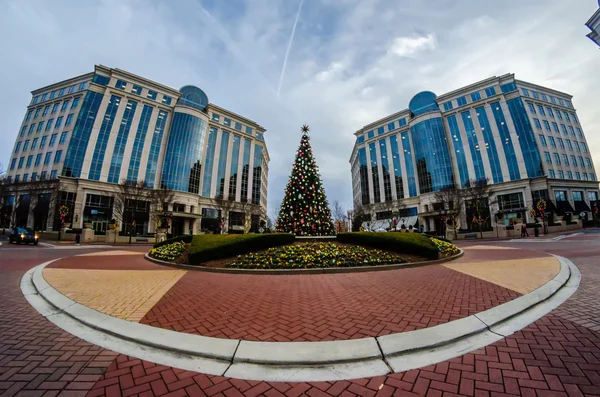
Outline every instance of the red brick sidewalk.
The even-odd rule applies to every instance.
[[[163,396],[175,397],[224,396],[312,396],[412,396],[416,395],[437,396],[513,396],[518,395],[534,397],[600,395],[600,335],[550,314],[521,331],[481,350],[438,364],[416,370],[379,377],[348,381],[305,383],[280,383],[249,381],[204,375],[157,365],[121,355],[111,366],[87,397]]]

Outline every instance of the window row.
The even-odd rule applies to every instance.
[[[471,103],[482,100],[482,96],[480,91],[469,94],[471,99]],[[494,87],[489,87],[484,90],[486,98],[492,97],[496,95],[496,91]],[[466,96],[463,96],[456,99],[457,107],[463,106],[467,104]],[[452,99],[451,101],[445,102],[443,105],[445,111],[452,110],[454,107]]]
[[[547,115],[553,118],[557,118],[561,120],[571,121],[578,124],[579,122],[574,112],[562,111],[558,109],[554,109],[550,107],[545,107],[541,105],[536,105],[528,101],[527,103],[530,113],[535,114],[539,114],[543,116]]]
[[[227,117],[223,116],[222,120],[223,120],[222,124],[228,127],[231,127],[238,131],[242,132],[242,131],[249,135],[253,135],[253,129],[249,126],[243,126],[240,122],[234,121]],[[212,112],[211,120],[220,123],[221,121],[221,115]],[[257,133],[257,138],[260,134],[260,140],[262,140],[262,134]]]
[[[521,92],[523,96],[529,97],[533,98],[537,100],[542,100],[546,102],[549,102],[563,106],[573,108],[571,101],[555,97],[552,95],[548,95],[531,90],[531,91],[525,88],[521,88]]]
[[[59,97],[79,91],[86,90],[88,82],[81,82],[83,83],[76,84],[46,93],[33,97],[32,104],[36,104],[39,103]]]
[[[136,95],[142,96],[143,87],[139,85],[131,83],[131,87],[130,92]],[[115,87],[121,90],[125,91],[129,83],[124,80],[118,79],[116,82]],[[158,92],[148,89],[147,91],[146,98],[150,99],[157,102]],[[161,103],[167,105],[171,105],[172,101],[171,97],[166,95],[162,95]]]
[[[588,151],[587,146],[584,142],[579,142],[575,141],[571,142],[571,140],[567,139],[563,140],[562,138],[555,138],[551,136],[546,137],[540,134],[539,137],[540,144],[543,146],[548,146],[548,142],[551,147],[557,147],[565,149],[565,142],[567,149],[573,151],[575,146],[575,150],[581,152],[582,150],[585,154]]]
[[[26,121],[38,119],[36,118],[40,117],[44,117],[49,114],[54,114],[58,112],[60,107],[60,112],[66,111],[69,109],[76,109],[79,105],[81,97],[74,98],[72,104],[70,99],[63,101],[61,106],[61,102],[57,102],[51,105],[50,104],[43,107],[39,107],[34,110],[34,109],[29,110],[26,116]]]
[[[14,153],[25,152],[28,150],[33,150],[37,149],[39,141],[39,148],[41,149],[45,148],[48,137],[48,135],[39,138],[35,138],[32,140],[26,139],[28,140],[17,142]],[[65,144],[67,141],[69,131],[65,131],[61,133],[59,141],[59,145]],[[49,147],[53,147],[56,143],[58,133],[50,135]]]
[[[561,157],[562,159],[562,164],[566,165],[571,165],[575,166],[579,165],[582,168],[593,168],[592,163],[590,158],[585,158],[585,162],[583,156],[578,156],[570,155],[571,160],[569,163],[569,156],[566,154],[560,154],[555,152],[553,153],[554,159],[554,164],[561,165]],[[549,152],[544,152],[545,158],[547,164],[553,164],[552,157]]]
[[[24,137],[27,131],[27,135],[32,135],[35,130],[38,134],[43,131],[45,126],[45,131],[49,131],[53,129],[58,129],[63,127],[63,116],[59,116],[56,120],[53,118],[46,121],[42,121],[37,124],[37,131],[36,128],[36,124],[32,123],[31,125],[27,125],[23,126],[20,133],[20,137]],[[72,125],[74,114],[69,114],[64,122],[65,127]]]
[[[38,172],[33,172],[31,175],[31,181],[29,178],[29,173],[23,174],[22,182],[34,182],[38,180],[43,180],[47,180],[48,176],[47,171],[42,171],[39,175],[39,179],[38,178]],[[51,170],[49,179],[57,179],[57,170]],[[21,182],[21,175],[16,175],[14,178],[15,183]],[[7,176],[7,180],[9,184],[13,182],[13,176]]]
[[[591,181],[595,181],[595,175],[592,173],[585,173],[575,172],[575,178],[573,178],[573,173],[570,171],[566,171],[566,178],[565,178],[565,174],[562,170],[558,170],[558,175],[558,179],[563,179]],[[554,170],[548,170],[548,177],[553,179],[557,178],[557,175]]]
[[[53,158],[53,152],[49,152],[45,153],[45,157],[42,153],[37,154],[34,162],[34,156],[32,155],[27,156],[27,159],[24,155],[18,159],[14,157],[11,161],[10,170],[14,170],[15,168],[20,169],[24,167],[28,168],[32,166],[36,167],[42,164],[42,156],[44,158],[43,165],[49,165],[53,161],[54,165],[55,164],[61,163],[63,150],[57,150],[54,154]]]

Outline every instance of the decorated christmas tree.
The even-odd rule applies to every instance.
[[[281,207],[277,224],[277,232],[295,233],[295,235],[314,236],[332,235],[334,231],[331,214],[318,169],[314,159],[308,136],[309,127],[305,124],[302,128],[302,135],[300,143]]]

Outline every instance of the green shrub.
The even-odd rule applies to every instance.
[[[269,248],[293,243],[295,239],[294,234],[280,233],[273,234],[217,234],[195,235],[191,242],[188,255],[189,259],[189,264],[195,265],[212,260],[232,257]]]
[[[158,242],[152,247],[157,248],[174,242],[178,242],[191,243],[194,236],[192,235],[186,234],[167,239],[161,242]]]
[[[367,246],[375,248],[399,252],[400,253],[416,255],[431,259],[437,259],[439,256],[439,251],[436,245],[427,237],[418,233],[397,233],[393,232],[385,233],[361,232],[355,233],[338,233],[337,238],[338,242]]]

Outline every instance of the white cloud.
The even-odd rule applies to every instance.
[[[399,37],[395,38],[389,50],[393,54],[403,57],[410,57],[422,51],[435,49],[436,45],[435,35],[431,33],[425,36],[414,35],[406,37]]]

